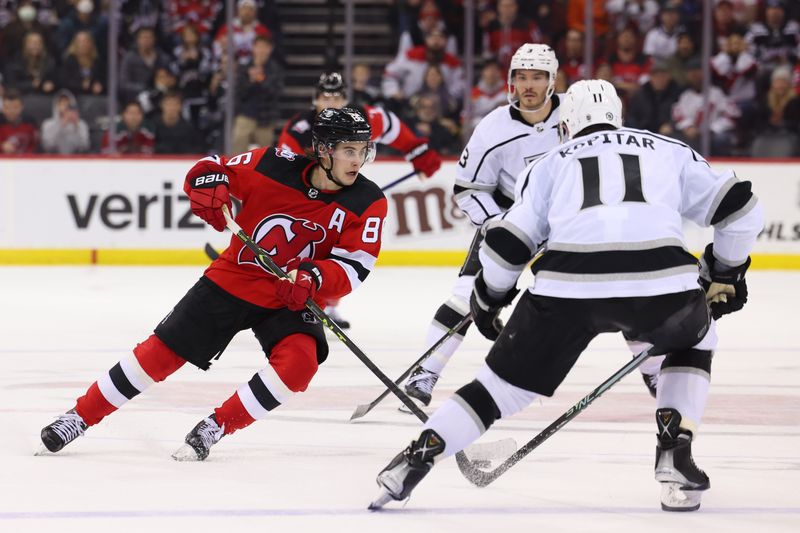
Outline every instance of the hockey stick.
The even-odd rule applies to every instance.
[[[210,243],[206,243],[204,249],[204,250],[206,254],[212,261],[217,259],[218,258],[220,254],[216,250]]]
[[[390,380],[347,335],[310,297],[306,302],[306,308],[346,346],[365,366],[423,422],[427,421],[427,416],[395,383]],[[270,255],[247,235],[233,219],[227,207],[223,205],[222,209],[228,229],[238,237],[248,249],[253,252],[258,262],[272,274],[279,278],[285,278],[289,277],[282,269],[275,264]]]
[[[591,392],[572,406],[555,421],[515,452],[496,468],[490,471],[484,471],[479,468],[465,456],[456,454],[456,460],[460,471],[470,482],[479,487],[485,487],[494,481],[531,452],[584,410],[597,398],[644,362],[654,350],[652,347],[641,352]]]
[[[457,325],[450,329],[441,337],[421,356],[393,382],[399,386],[401,382],[407,378],[413,371],[418,366],[429,357],[451,337],[455,333],[471,322],[471,316],[467,314]],[[382,401],[391,391],[387,389],[371,402],[367,404],[358,405],[351,416],[350,421],[363,417]]]
[[[398,184],[416,175],[417,175],[417,171],[415,170],[401,177],[394,180],[381,188],[381,191],[386,191],[392,188]]]

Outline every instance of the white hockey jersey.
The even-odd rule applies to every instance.
[[[547,296],[573,298],[600,298],[646,296],[679,292],[698,288],[698,261],[687,251],[682,231],[682,216],[700,225],[715,227],[714,256],[725,265],[736,266],[745,262],[763,225],[763,212],[747,181],[739,181],[733,172],[715,173],[704,159],[685,144],[644,130],[622,128],[576,138],[558,147],[526,168],[518,181],[515,203],[504,215],[488,223],[485,242],[479,253],[484,278],[491,291],[501,295],[512,287],[539,245],[547,240],[545,253],[531,266],[536,278],[529,292]]]
[[[510,207],[514,200],[514,190],[517,177],[526,166],[559,144],[558,128],[560,95],[552,95],[553,106],[548,116],[543,122],[532,125],[526,122],[519,111],[508,105],[497,108],[483,118],[474,131],[458,162],[454,191],[456,202],[474,225],[481,226],[487,218],[500,214]]]

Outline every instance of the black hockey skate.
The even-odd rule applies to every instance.
[[[677,410],[668,408],[656,410],[656,418],[659,431],[656,451],[655,470],[655,479],[662,484],[661,501],[662,511],[694,511],[699,509],[702,492],[710,488],[710,481],[708,477],[694,462],[691,452],[692,432],[679,427],[681,416]]]
[[[88,427],[80,415],[73,409],[57,417],[56,421],[43,428],[41,432],[41,440],[47,451],[54,453],[59,451],[78,437],[83,435]]]
[[[417,401],[422,406],[428,406],[431,402],[433,389],[439,378],[439,375],[435,373],[418,366],[412,373],[407,380],[404,387],[406,394]],[[402,403],[399,411],[410,413],[411,411]]]
[[[210,452],[210,448],[220,440],[224,435],[224,427],[219,426],[216,419],[215,414],[212,414],[198,423],[187,435],[185,439],[185,444],[173,453],[172,456],[176,461],[202,461],[206,459]]]
[[[414,441],[403,451],[396,456],[379,474],[376,480],[380,488],[380,493],[367,509],[373,510],[379,510],[391,500],[400,501],[407,499],[412,491],[431,469],[435,458],[444,451],[445,443],[433,429],[426,429],[421,434],[418,440]]]

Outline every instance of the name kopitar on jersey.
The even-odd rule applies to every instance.
[[[559,154],[563,158],[573,154],[577,151],[586,146],[593,146],[597,144],[610,144],[614,143],[626,146],[631,145],[642,148],[648,148],[655,151],[654,139],[642,136],[638,136],[629,132],[623,132],[609,131],[597,134],[583,141],[578,142],[565,149],[560,149]]]
[[[325,228],[317,223],[303,219],[298,219],[285,214],[274,214],[264,219],[257,225],[253,233],[253,240],[267,252],[279,267],[285,268],[290,260],[297,257],[304,257],[313,258],[316,244],[324,241],[326,234]],[[243,247],[240,251],[238,257],[238,264],[252,264],[264,268],[257,260],[255,255],[248,247]]]

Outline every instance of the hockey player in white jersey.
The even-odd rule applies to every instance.
[[[569,140],[529,166],[516,185],[516,202],[506,213],[489,223],[479,254],[481,267],[470,302],[476,328],[495,342],[475,380],[461,388],[433,414],[418,437],[377,475],[381,493],[371,507],[378,508],[392,500],[404,500],[436,462],[465,448],[487,430],[494,421],[520,411],[539,396],[551,396],[592,339],[602,332],[622,331],[630,339],[654,345],[657,353],[668,353],[662,367],[655,414],[657,426],[655,479],[662,484],[661,508],[668,511],[690,511],[699,508],[701,493],[710,487],[709,477],[695,465],[691,450],[707,401],[712,353],[717,343],[713,318],[741,309],[748,297],[745,275],[750,263],[749,254],[763,225],[763,212],[747,181],[739,181],[733,172],[715,173],[704,159],[683,143],[646,131],[621,127],[621,104],[612,85],[602,80],[587,80],[571,85],[561,103],[561,127]],[[695,258],[686,250],[682,230],[682,217],[715,229],[713,243],[707,246],[701,259],[700,281]],[[521,297],[504,329],[498,313],[515,298],[517,279],[540,244],[547,239],[546,251],[534,264],[535,282]]]
[[[517,177],[526,165],[559,144],[558,129],[559,96],[554,91],[558,62],[554,51],[548,45],[528,43],[520,47],[512,57],[508,73],[508,105],[499,107],[482,119],[474,131],[458,162],[454,191],[456,202],[477,229],[451,296],[436,312],[427,332],[426,346],[431,346],[447,331],[458,325],[469,312],[469,298],[476,274],[479,270],[478,249],[483,237],[480,228],[486,221],[506,211],[514,201],[514,188]],[[443,369],[462,341],[467,330],[468,324],[452,335],[450,339],[410,375],[405,385],[405,392],[424,406],[430,405],[432,391]]]

